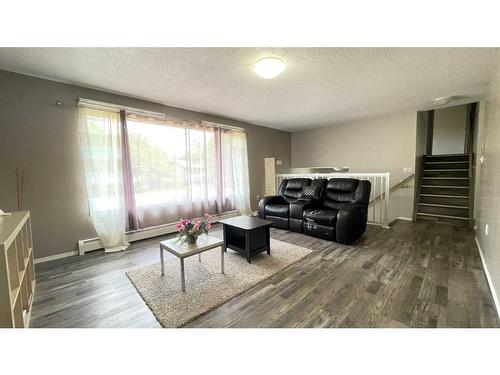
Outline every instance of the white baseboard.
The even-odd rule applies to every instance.
[[[409,217],[397,217],[398,220],[411,221],[413,221],[413,219]]]
[[[486,276],[489,287],[492,294],[496,310],[497,315],[500,319],[500,304],[495,288],[491,279],[490,274],[487,267],[482,249],[478,240],[477,236],[476,235],[475,239],[479,252],[482,263]]]
[[[389,229],[391,224],[393,223],[389,223],[389,225],[385,225],[382,223],[367,221],[367,225],[369,225],[381,227],[385,229]]]
[[[176,227],[176,222],[162,225],[133,231],[131,231],[126,233],[126,239],[128,242],[132,242],[140,240],[173,233],[177,232]],[[78,250],[77,254],[83,255],[87,252],[102,249],[102,245],[100,243],[99,238],[92,238],[90,239],[82,240],[78,241]],[[217,215],[212,215],[214,224],[223,219],[238,216],[238,211],[231,211],[229,212]]]
[[[389,226],[385,227],[388,228],[393,225],[396,221],[400,220],[413,222],[413,219],[409,217],[396,217],[396,218],[389,222]]]
[[[69,251],[71,252],[67,252],[54,255],[45,257],[37,258],[34,259],[34,264],[37,264],[55,260],[72,256],[78,255],[78,251]]]

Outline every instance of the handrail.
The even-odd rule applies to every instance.
[[[286,178],[303,178],[318,179],[322,178],[326,179],[333,178],[356,178],[362,180],[368,180],[372,183],[371,196],[374,197],[370,202],[368,209],[368,224],[380,225],[385,228],[389,228],[390,188],[390,172],[376,172],[372,173],[362,172],[357,173],[351,172],[342,173],[340,172],[334,172],[332,173],[284,173],[276,175],[276,188],[278,188],[282,180]],[[380,205],[376,205],[379,201]]]
[[[412,174],[400,181],[394,185],[389,189],[389,194],[400,188],[405,187],[402,185],[404,185],[415,178],[415,174],[414,173]],[[382,193],[375,198],[369,202],[369,205],[375,204],[378,200],[382,199],[385,195],[385,193]]]

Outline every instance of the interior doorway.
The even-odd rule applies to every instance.
[[[426,111],[417,112],[415,195],[413,220],[472,226],[473,220],[474,174],[475,173],[474,138],[477,114],[479,109],[478,103],[470,103],[457,106],[453,106]]]
[[[425,117],[425,137],[420,141],[425,141],[426,145],[425,150],[425,155],[469,154],[471,150],[474,123],[475,119],[477,103],[470,103],[461,105],[420,112],[420,116]]]

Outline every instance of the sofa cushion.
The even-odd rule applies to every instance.
[[[265,206],[265,214],[267,215],[281,217],[288,218],[289,214],[289,206],[288,204],[284,205],[274,204],[269,204]]]
[[[302,197],[303,197],[303,187],[311,185],[311,179],[305,178],[296,178],[284,181],[280,187],[280,195],[289,203],[294,201]]]
[[[320,197],[321,192],[322,188],[321,186],[316,186],[310,185],[312,186],[308,186],[304,187],[303,192],[303,196],[304,198],[308,198],[319,199]]]
[[[304,212],[304,220],[306,221],[313,222],[320,225],[331,226],[332,228],[336,224],[338,210],[334,209],[309,209]]]
[[[323,199],[322,206],[327,209],[333,209],[338,210],[342,205],[346,203],[350,203],[355,201],[355,195],[359,180],[355,179],[347,178],[333,178],[328,181]]]

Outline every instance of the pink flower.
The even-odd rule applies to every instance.
[[[208,230],[212,229],[210,228],[212,227],[210,222],[208,222],[206,226],[206,229]]]
[[[212,216],[210,214],[206,213],[205,212],[204,217],[209,221],[213,220],[212,219]]]
[[[179,223],[175,225],[177,226],[176,227],[177,231],[179,231],[179,232],[183,230],[185,226],[183,224]]]
[[[194,229],[197,230],[200,228],[200,223],[198,220],[194,225]]]

